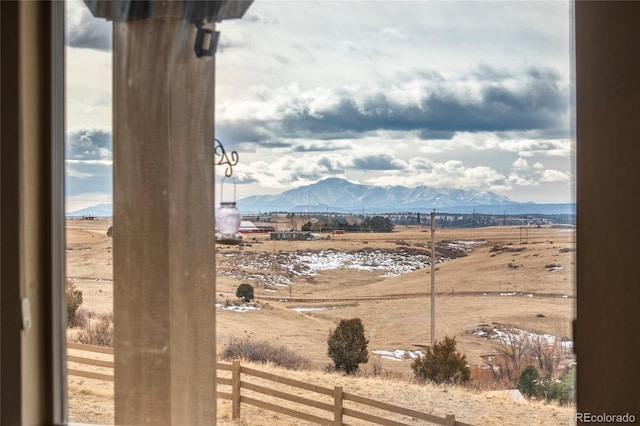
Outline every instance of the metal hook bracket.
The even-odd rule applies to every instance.
[[[208,57],[212,56],[216,53],[218,40],[221,32],[203,27],[203,20],[199,20],[194,22],[197,29],[194,47],[196,57]]]

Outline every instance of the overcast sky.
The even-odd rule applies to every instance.
[[[502,1],[255,1],[243,19],[217,24],[221,33],[216,60],[216,135],[228,150],[237,150],[241,161],[234,169],[238,198],[255,194],[277,193],[329,177],[340,177],[362,184],[445,187],[494,191],[515,201],[574,202],[574,146],[571,135],[570,2]],[[111,24],[91,17],[82,2],[70,2],[67,17],[68,129],[67,152],[67,211],[111,200]]]

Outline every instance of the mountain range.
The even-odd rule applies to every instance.
[[[575,203],[557,204],[540,204],[516,202],[506,197],[487,191],[477,191],[446,188],[436,188],[423,185],[412,188],[400,186],[388,186],[384,187],[356,184],[340,178],[328,178],[307,186],[303,186],[274,195],[258,195],[246,197],[236,201],[240,211],[253,213],[278,211],[293,212],[349,212],[358,213],[363,211],[367,213],[426,212],[434,209],[442,213],[465,213],[478,212],[490,214],[502,214],[506,212],[510,214],[575,214]]]
[[[388,186],[384,187],[356,184],[340,178],[327,178],[316,183],[289,190],[273,195],[254,195],[237,200],[237,206],[243,214],[251,214],[273,212],[320,212],[353,213],[429,212],[435,210],[441,213],[454,213],[469,214],[473,212],[487,214],[563,214],[571,215],[575,214],[575,203],[549,204],[538,204],[530,202],[517,202],[489,191],[477,191],[446,188],[436,188],[423,185],[412,188],[400,186]],[[104,203],[98,205],[67,213],[67,216],[112,216],[112,204]]]
[[[96,205],[85,208],[71,212],[67,212],[65,216],[72,216],[76,217],[81,216],[110,217],[113,216],[113,207],[111,203],[102,203],[97,205]]]

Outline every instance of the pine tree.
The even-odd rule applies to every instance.
[[[248,302],[254,299],[254,288],[250,284],[244,283],[239,285],[236,291],[236,297],[241,298],[245,301],[243,302]]]
[[[470,371],[467,365],[466,356],[456,351],[456,339],[445,336],[441,342],[434,343],[433,347],[429,349],[424,357],[416,358],[412,364],[412,368],[415,374],[419,379],[431,381],[437,383],[457,383],[469,381],[470,375]]]
[[[351,319],[342,319],[336,329],[329,334],[328,343],[328,355],[333,361],[336,370],[343,371],[348,374],[352,374],[358,371],[360,363],[368,363],[368,352],[367,347],[368,341],[365,337],[364,327],[360,318],[353,318]]]
[[[518,383],[518,390],[524,395],[530,397],[536,396],[539,377],[539,373],[537,369],[533,365],[529,365],[524,369],[520,375]]]

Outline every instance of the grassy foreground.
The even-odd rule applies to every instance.
[[[521,402],[515,401],[507,396],[471,390],[463,387],[426,384],[420,384],[408,379],[392,379],[376,377],[346,376],[341,374],[316,371],[291,371],[273,366],[243,362],[243,364],[252,368],[325,387],[343,386],[345,392],[387,402],[442,417],[448,414],[455,414],[457,420],[476,425],[564,425],[575,424],[575,407],[544,403],[535,401]],[[70,413],[74,422],[98,424],[113,424],[113,384],[72,378],[69,385],[70,399]],[[217,425],[245,425],[249,426],[276,425],[306,425],[303,421],[276,413],[268,412],[246,405],[241,407],[241,419],[235,421],[231,419],[231,402],[218,400]],[[424,422],[405,417],[400,417],[396,420],[411,424],[424,424]],[[363,422],[348,420],[349,424],[368,424]],[[283,406],[296,409],[293,405],[283,402]]]

